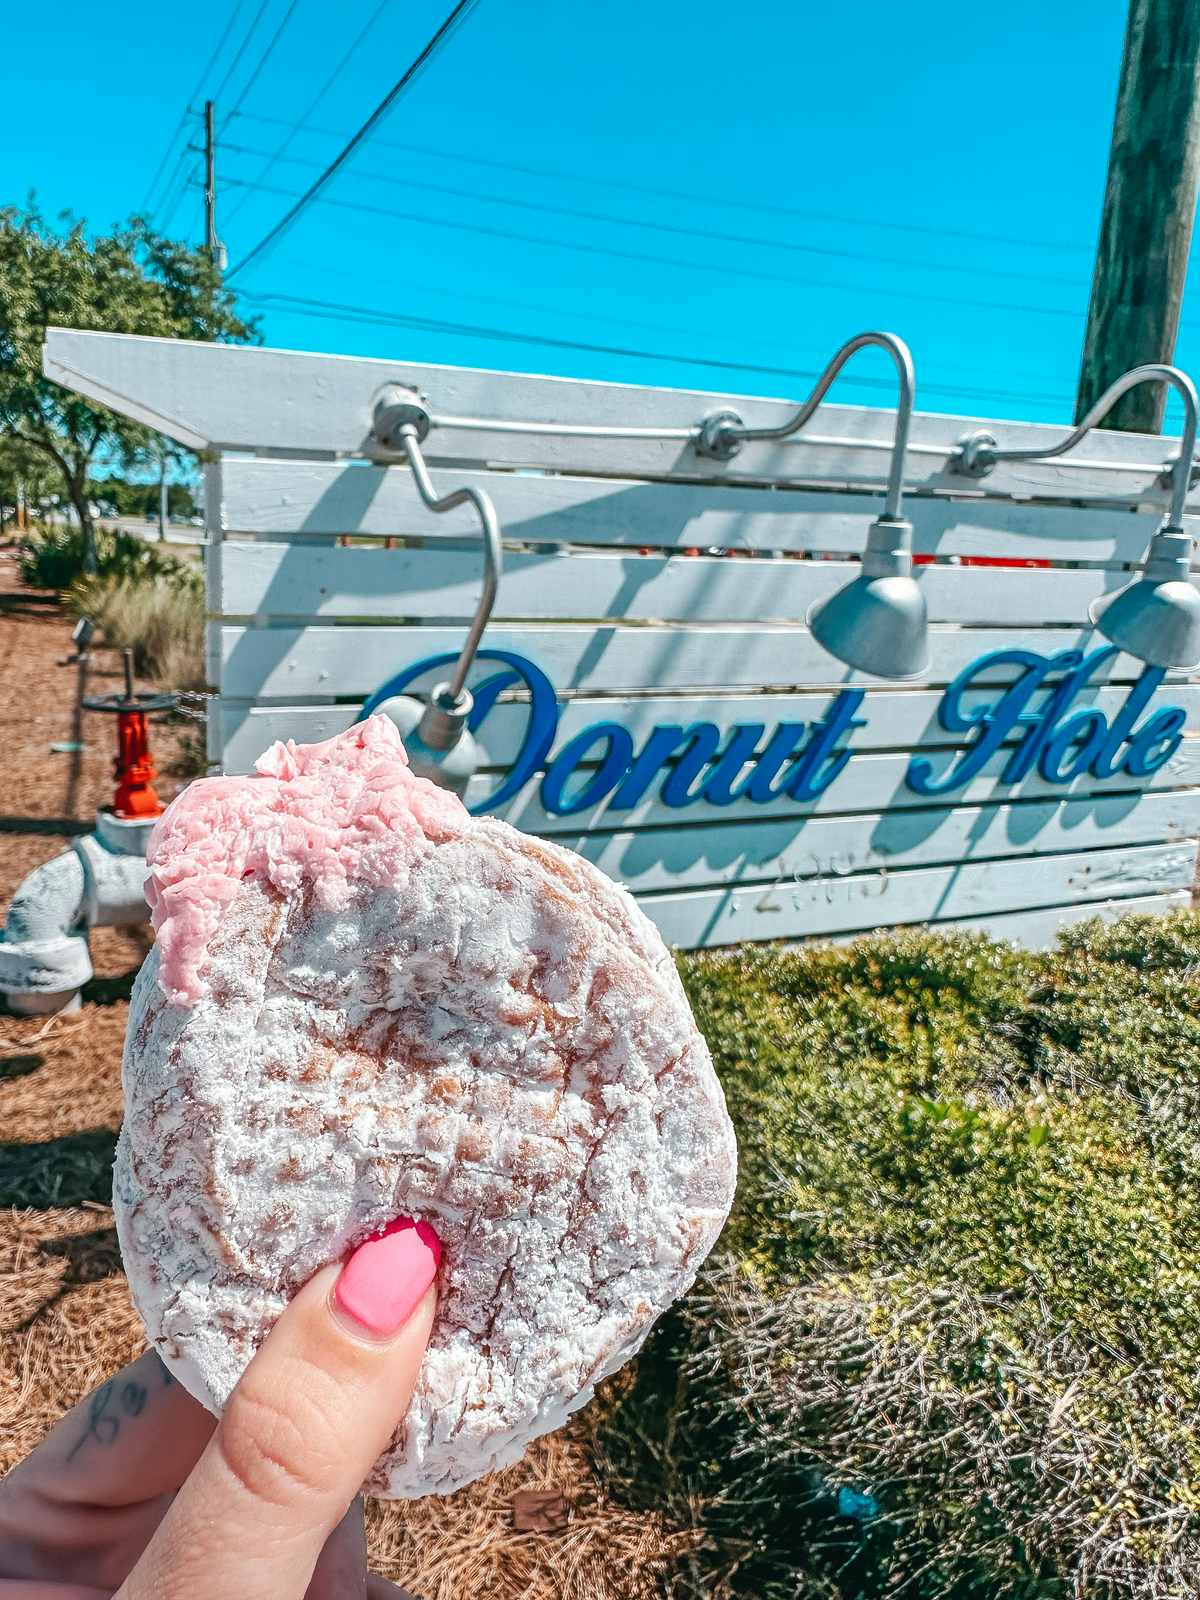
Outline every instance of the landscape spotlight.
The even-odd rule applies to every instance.
[[[886,350],[897,366],[899,397],[884,511],[870,526],[859,574],[831,596],[811,606],[806,620],[811,632],[826,651],[852,667],[882,678],[905,679],[921,677],[928,668],[927,610],[924,595],[912,572],[912,524],[902,516],[903,479],[909,429],[914,406],[915,380],[911,353],[905,342],[890,333],[870,331],[852,338],[837,351],[799,411],[787,422],[775,428],[748,428],[734,411],[713,413],[701,426],[694,445],[698,453],[727,460],[738,452],[745,441],[778,441],[797,433],[809,421],[845,364],[860,348],[877,347]]]
[[[985,476],[1001,461],[1054,459],[1072,449],[1102,419],[1120,396],[1142,382],[1160,382],[1175,388],[1182,400],[1185,414],[1179,454],[1165,469],[1171,492],[1169,509],[1150,543],[1145,570],[1118,591],[1093,601],[1089,609],[1090,622],[1111,642],[1146,663],[1157,666],[1190,669],[1200,665],[1200,596],[1190,576],[1193,540],[1183,527],[1184,508],[1192,477],[1197,432],[1198,406],[1196,389],[1186,373],[1167,365],[1154,363],[1137,367],[1122,375],[1103,393],[1074,430],[1051,449],[999,449],[993,436],[981,430],[963,440],[949,462],[949,468],[977,478]]]
[[[71,635],[72,642],[75,646],[75,653],[60,664],[86,664],[90,662],[90,647],[94,637],[96,626],[94,620],[82,615],[76,623]]]
[[[479,516],[483,538],[484,574],[481,594],[468,634],[450,680],[436,686],[426,700],[410,696],[393,696],[374,708],[389,717],[402,733],[412,772],[462,796],[481,763],[481,752],[467,725],[474,701],[465,684],[495,603],[502,562],[499,527],[494,505],[486,492],[473,487],[461,488],[441,497],[435,493],[420,447],[430,428],[430,415],[417,391],[391,385],[374,408],[374,434],[381,444],[401,451],[407,460],[421,498],[429,509],[439,514],[469,502]]]

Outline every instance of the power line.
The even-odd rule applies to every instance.
[[[198,183],[199,163],[195,163],[189,168],[180,168],[180,182],[168,190],[159,206],[160,219],[157,225],[160,232],[166,233],[175,214],[190,188],[203,185]]]
[[[180,132],[186,127],[188,113],[185,109],[172,133],[154,175],[147,188],[142,204],[142,212],[149,212],[150,202],[173,151]]]
[[[240,42],[218,86],[210,97],[215,101],[220,99],[242,59],[270,4],[270,0],[262,0]],[[185,173],[183,189],[177,191],[168,206],[168,199],[181,171],[187,168],[187,147],[180,154],[176,167],[162,198],[154,209],[154,215],[163,213],[163,219],[159,225],[165,231],[190,180]],[[185,110],[180,126],[184,126],[191,111],[191,104],[201,89],[210,67],[216,62],[215,52],[213,57],[185,106]],[[222,45],[231,32],[244,0],[240,0],[222,37]]]
[[[249,92],[260,75],[279,42],[290,21],[299,0],[290,0],[288,8],[256,65],[243,85],[232,110],[224,120],[224,124],[237,115]]]
[[[187,108],[200,91],[230,35],[246,0],[236,0],[217,43],[203,69],[174,131],[147,190],[142,209],[148,210],[152,196],[166,167],[178,136],[186,126],[189,113]]]
[[[895,298],[927,302],[933,298],[943,304],[975,309],[1075,319],[1082,319],[1083,312],[1066,308],[984,301],[889,287],[882,289],[874,285],[848,284],[784,274],[749,267],[718,264],[535,235],[504,228],[382,207],[368,203],[321,197],[317,203],[331,207],[528,244],[542,249],[550,247],[634,262],[784,284],[793,287],[816,287],[876,295],[885,293]],[[294,192],[263,184],[257,191],[299,200],[287,217],[293,218],[315,196],[313,188],[298,198]],[[238,265],[243,267],[260,247]],[[279,231],[277,226],[266,239]]]
[[[679,237],[694,237],[751,248],[769,248],[836,259],[862,260],[862,252],[840,248],[684,225],[528,200],[507,194],[497,196],[405,176],[359,169],[354,175],[358,178],[467,200],[612,225],[640,228]],[[924,261],[873,254],[871,260],[880,264],[922,270],[946,271],[1063,286],[1078,290],[1086,285],[1078,278],[986,267],[965,266],[958,262]],[[283,146],[270,157],[268,168],[277,161],[317,168],[322,163],[307,158],[285,155]],[[252,156],[271,155],[268,151],[227,143],[222,146],[226,152]],[[263,172],[256,180],[230,179],[250,191],[260,186]]]
[[[428,42],[362,125],[290,209],[227,275],[227,281],[267,250],[295,221],[364,140],[368,137],[406,88],[418,75],[459,21],[469,13],[478,0],[459,0]]]
[[[185,145],[157,210],[162,213],[160,228],[166,230],[194,176],[195,168],[189,173],[185,170],[190,146]],[[253,70],[242,87],[232,112],[225,119],[226,124],[230,116],[237,115],[249,91],[260,75],[290,21],[299,0],[291,0],[288,8]],[[271,0],[263,0],[214,94],[214,100],[224,91],[254,35]],[[190,97],[179,127],[185,126],[192,100],[196,97],[232,28],[244,0],[239,0],[217,47]],[[182,183],[176,186],[182,173]]]
[[[194,162],[189,163],[192,148],[189,143],[181,152],[175,168],[162,195],[152,214],[152,220],[159,219],[156,224],[162,232],[194,180],[196,168]]]
[[[218,87],[210,97],[215,102],[219,102],[249,44],[270,4],[270,0],[262,0],[247,31]]]
[[[1046,249],[1091,256],[1088,248],[1071,242],[998,235],[953,227],[824,212],[710,193],[704,193],[576,173],[381,138],[376,141],[377,147],[573,184],[584,184],[694,203],[707,207],[714,205],[806,221],[877,228],[982,243]],[[243,119],[339,139],[346,136],[337,130],[259,113],[241,112]]]
[[[587,314],[568,306],[529,302],[509,296],[482,293],[456,286],[439,290],[428,283],[399,277],[389,272],[386,286],[388,294],[410,298],[426,298],[431,294],[440,292],[451,298],[456,308],[460,302],[467,301],[531,315],[538,325],[562,316],[585,321]],[[689,341],[693,336],[690,330],[664,326],[661,318],[645,321],[624,316],[614,319],[605,315],[605,324],[669,337],[675,335]],[[740,348],[745,348],[747,342],[738,330],[732,334]],[[749,367],[745,370],[764,371],[772,368]],[[1027,380],[1033,384],[1040,380],[1031,377]],[[963,394],[973,392],[967,387],[963,387]],[[1028,398],[1044,399],[1048,397],[1037,395]],[[752,340],[749,348],[756,348]]]
[[[819,373],[815,370],[732,361],[727,359],[648,350],[632,347],[571,340],[566,338],[418,316],[277,293],[245,292],[244,297],[253,303],[290,308],[299,314],[328,320],[353,321],[504,342],[626,357],[730,371],[747,372],[812,381]],[[950,385],[930,384],[925,388],[951,397],[1017,401],[1056,405],[1069,404],[1069,397],[985,391]],[[850,386],[891,391],[895,388],[894,380],[857,376],[838,380]]]
[[[300,128],[317,108],[346,67],[391,1],[380,0],[378,4],[352,43],[299,118],[298,123],[289,130],[274,152],[244,152],[266,155],[267,159],[254,181],[260,184],[280,160],[296,160],[285,155]],[[226,216],[226,227],[243,207],[249,197],[246,192]],[[240,147],[224,144],[223,149],[241,152]],[[229,120],[239,114],[236,106]],[[315,161],[308,164],[320,166],[320,162]]]

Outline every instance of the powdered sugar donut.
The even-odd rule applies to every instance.
[[[158,1353],[194,1396],[217,1412],[292,1293],[318,1269],[400,1214],[432,1223],[444,1245],[437,1321],[410,1411],[367,1484],[392,1498],[450,1491],[519,1457],[530,1440],[560,1425],[639,1346],[658,1314],[688,1288],[729,1211],[735,1175],[735,1144],[720,1089],[667,949],[632,899],[581,858],[494,820],[471,818],[455,797],[412,775],[393,724],[377,716],[318,746],[274,745],[249,778],[198,780],[161,818],[151,842],[149,895],[158,940],[135,985],[124,1063],[126,1113],[114,1170],[117,1225],[134,1298]]]

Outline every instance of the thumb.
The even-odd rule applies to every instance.
[[[436,1300],[433,1283],[441,1256],[437,1236],[428,1224],[399,1219],[361,1245],[343,1265],[324,1268],[296,1295],[242,1376],[214,1435],[119,1594],[118,1600],[229,1600],[302,1600],[321,1550],[407,1410],[431,1330]]]

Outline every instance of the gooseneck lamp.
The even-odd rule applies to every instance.
[[[471,504],[479,517],[483,543],[484,569],[481,593],[466,639],[449,680],[437,685],[425,701],[412,696],[394,696],[375,707],[395,723],[404,737],[412,771],[462,796],[481,762],[481,752],[467,725],[474,701],[465,684],[495,603],[502,564],[500,533],[496,511],[488,493],[472,486],[457,489],[441,497],[436,494],[420,447],[432,424],[428,410],[417,391],[393,385],[383,392],[374,409],[374,436],[383,447],[400,451],[407,460],[421,501],[434,513],[445,513],[463,504]]]
[[[1088,611],[1093,625],[1115,645],[1152,666],[1192,669],[1200,664],[1200,596],[1190,576],[1193,540],[1183,527],[1184,508],[1191,483],[1198,422],[1197,391],[1188,376],[1177,368],[1156,363],[1139,366],[1122,375],[1102,394],[1073,431],[1051,449],[1000,449],[994,436],[982,430],[963,438],[949,463],[950,469],[979,479],[988,475],[999,462],[1052,459],[1068,452],[1099,423],[1119,397],[1141,382],[1160,382],[1173,387],[1181,396],[1185,414],[1179,454],[1163,471],[1171,490],[1169,509],[1151,541],[1144,571],[1115,593],[1095,600]]]
[[[912,525],[902,514],[903,479],[908,438],[915,397],[914,365],[909,347],[893,333],[867,331],[846,342],[831,359],[805,402],[791,419],[776,428],[748,428],[734,411],[720,411],[704,421],[695,440],[696,452],[725,460],[734,456],[746,441],[777,441],[794,435],[809,421],[843,367],[861,348],[876,347],[886,351],[896,365],[899,387],[896,421],[883,513],[870,525],[859,574],[835,593],[810,607],[806,623],[823,649],[850,666],[876,676],[904,680],[922,676],[928,666],[927,610],[924,595],[912,572]]]

